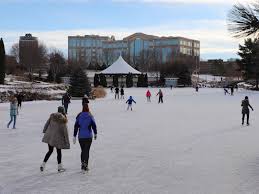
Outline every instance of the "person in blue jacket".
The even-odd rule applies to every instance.
[[[18,109],[17,100],[15,96],[12,96],[10,100],[10,117],[11,119],[7,125],[7,127],[8,129],[10,125],[13,121],[13,129],[16,129],[16,120],[18,113]]]
[[[94,138],[96,141],[97,137],[97,127],[94,119],[89,110],[88,104],[85,104],[84,103],[82,112],[77,115],[76,120],[74,127],[74,135],[73,142],[75,145],[76,141],[76,137],[78,133],[78,136],[79,142],[81,149],[81,170],[84,172],[89,170],[88,166],[89,154],[90,149],[92,142],[93,134],[94,132]]]
[[[125,102],[129,105],[128,106],[127,110],[129,110],[129,108],[130,108],[132,112],[132,107],[133,101],[136,105],[136,103],[132,96],[130,96],[128,100]]]

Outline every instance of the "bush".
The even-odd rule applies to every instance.
[[[102,87],[96,87],[98,88],[93,88],[93,90],[91,92],[91,96],[94,98],[104,98],[106,95],[107,94],[104,88]]]

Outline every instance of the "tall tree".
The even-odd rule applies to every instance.
[[[259,1],[258,1],[253,4],[246,6],[242,4],[239,3],[233,6],[228,15],[228,27],[230,32],[233,33],[234,37],[246,37],[252,35],[258,35],[259,29]]]
[[[0,84],[4,84],[5,76],[5,56],[6,58],[5,53],[5,49],[3,40],[1,37],[0,42]]]
[[[107,87],[107,83],[106,78],[104,74],[101,74],[99,75],[100,79],[100,85],[104,87]]]
[[[239,50],[238,55],[242,58],[238,62],[239,65],[241,70],[244,74],[245,79],[256,79],[256,87],[258,90],[259,74],[259,39],[253,39],[255,40],[249,39],[247,39],[242,47],[242,45],[239,45]]]
[[[100,84],[100,78],[99,74],[95,74],[94,77],[94,87],[98,87]]]
[[[55,83],[57,81],[57,77],[58,75],[62,75],[62,73],[66,68],[65,69],[66,61],[64,57],[62,52],[58,50],[56,50],[52,51],[49,55],[49,60],[50,70],[52,73],[54,80]]]
[[[129,87],[133,87],[133,75],[130,73],[128,73],[126,77],[126,87],[131,88]]]
[[[87,76],[85,72],[84,72],[82,68],[78,67],[79,68],[76,68],[72,74],[70,81],[70,85],[71,85],[69,89],[69,94],[70,92],[71,96],[78,97],[83,97],[86,93],[89,97],[91,91],[91,87]]]

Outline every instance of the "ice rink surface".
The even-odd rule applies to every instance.
[[[63,163],[67,171],[63,173],[57,173],[56,151],[54,152],[46,166],[46,171],[40,172],[39,168],[47,149],[47,144],[41,143],[43,126],[51,113],[56,111],[61,102],[54,101],[50,102],[44,101],[24,103],[17,120],[17,129],[7,129],[6,125],[9,119],[9,104],[0,104],[0,193],[128,193],[147,193],[204,194],[249,194],[259,193],[259,93],[250,91],[240,90],[233,96],[225,96],[222,89],[201,89],[198,94],[192,88],[174,89],[162,89],[164,93],[164,104],[157,104],[158,99],[155,95],[158,89],[151,89],[152,97],[152,103],[147,103],[145,97],[146,89],[135,88],[131,89],[125,88],[126,97],[132,95],[138,104],[133,104],[133,111],[126,111],[126,100],[114,100],[114,96],[107,89],[108,97],[90,102],[90,108],[96,120],[98,128],[98,139],[94,141],[91,148],[89,165],[90,171],[86,174],[80,173],[80,149],[79,144],[72,144],[73,127],[76,115],[81,111],[81,101],[74,101],[70,104],[68,116],[71,150],[63,150]],[[248,94],[251,104],[255,110],[251,115],[250,127],[241,125],[241,100]]]

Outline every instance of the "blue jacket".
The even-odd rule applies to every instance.
[[[128,103],[130,106],[133,102],[136,103],[132,97],[131,95],[128,100],[125,102]]]
[[[93,117],[90,113],[86,112],[82,112],[77,116],[76,121],[74,127],[74,137],[76,137],[79,129],[78,139],[88,138],[92,138],[93,136],[92,132],[93,130],[94,134],[97,134],[97,129],[95,121]]]

